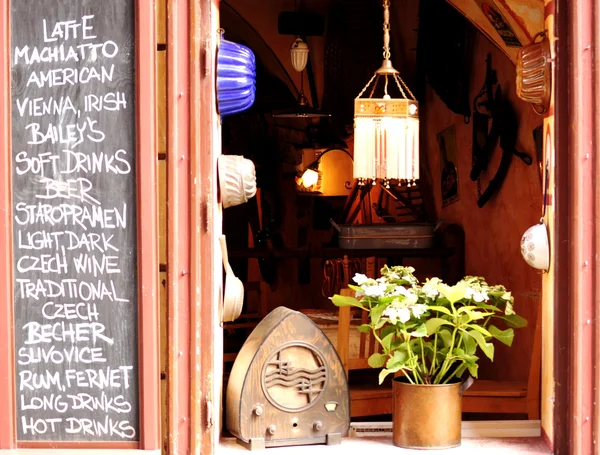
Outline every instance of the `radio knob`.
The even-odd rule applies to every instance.
[[[253,411],[256,416],[260,416],[263,414],[264,410],[263,406],[261,405],[256,405],[253,410]]]
[[[270,424],[267,429],[268,433],[272,435],[275,434],[277,428],[276,427],[274,424]]]
[[[321,431],[323,428],[323,423],[320,421],[315,421],[313,425],[314,430],[317,431]]]

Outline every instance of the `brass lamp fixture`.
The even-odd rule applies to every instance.
[[[366,85],[355,100],[354,119],[354,178],[358,179],[359,185],[370,183],[375,185],[379,179],[387,189],[392,181],[400,185],[413,186],[419,178],[419,131],[418,102],[391,62],[390,57],[390,0],[383,0],[384,17],[383,34],[383,63]],[[394,84],[398,87],[401,97],[392,98],[388,91],[388,86]],[[383,96],[379,98],[372,98],[379,83],[383,81]],[[361,98],[370,87],[368,98]]]
[[[318,155],[318,157],[304,168],[300,177],[296,177],[296,184],[308,189],[315,187],[318,184],[321,177],[320,162],[325,155],[333,151],[337,151],[342,152],[350,158],[350,160],[354,160],[352,156],[345,148],[337,147],[332,147],[326,149]],[[346,188],[350,189],[350,182],[346,182]]]

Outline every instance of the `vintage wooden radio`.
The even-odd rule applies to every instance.
[[[349,392],[346,375],[335,348],[318,326],[302,313],[278,306],[258,324],[242,347],[233,366],[229,379],[226,398],[226,424],[229,431],[236,437],[238,442],[252,450],[267,447],[325,443],[338,445],[350,426]]]

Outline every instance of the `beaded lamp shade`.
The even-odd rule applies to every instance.
[[[419,177],[419,131],[418,102],[393,65],[390,59],[390,0],[383,0],[384,12],[384,58],[383,63],[366,85],[355,100],[354,119],[354,176],[362,186],[367,183],[375,184],[379,179],[387,188],[393,182],[399,185],[413,186]],[[393,98],[388,91],[389,86],[398,88],[399,96]],[[381,97],[374,97],[377,89],[384,91]],[[369,97],[362,97],[367,92]]]

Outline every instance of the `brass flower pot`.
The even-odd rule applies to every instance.
[[[438,385],[415,385],[405,382],[405,378],[399,377],[393,380],[393,442],[395,446],[414,449],[443,449],[455,447],[461,445],[461,382],[457,383]]]

